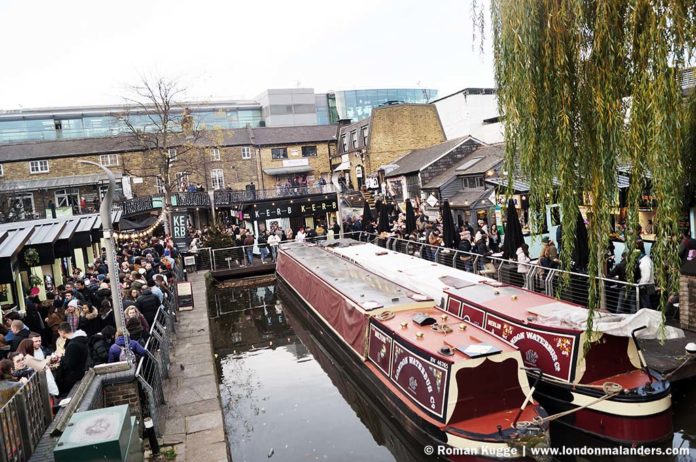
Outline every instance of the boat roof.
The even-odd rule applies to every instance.
[[[378,322],[395,332],[395,338],[399,337],[441,359],[451,362],[486,356],[498,353],[516,351],[516,347],[477,326],[450,316],[440,309],[435,307],[425,310],[412,310],[396,312],[394,317],[388,320]],[[438,321],[439,326],[447,326],[453,330],[448,333],[433,330],[431,325],[423,326],[413,322],[414,317],[420,314],[434,318]],[[453,351],[452,355],[444,354],[440,349],[444,347],[448,347]],[[421,336],[417,336],[420,332]]]
[[[347,260],[339,258],[318,246],[311,244],[290,243],[282,245],[283,251],[309,269],[318,277],[356,304],[365,313],[386,308],[390,310],[411,308],[418,302],[423,306],[432,306],[432,301],[427,304],[421,304],[427,300],[432,300],[393,282],[364,269]]]
[[[514,286],[504,285],[496,280],[439,264],[420,258],[384,249],[373,244],[351,241],[351,245],[334,247],[330,250],[382,276],[386,276],[404,287],[416,288],[436,300],[440,301],[444,293],[448,292],[475,305],[479,305],[524,322],[530,317],[544,317],[549,314],[557,315],[561,313],[586,318],[587,310],[581,306],[559,300]],[[565,326],[569,329],[577,329],[572,326]]]

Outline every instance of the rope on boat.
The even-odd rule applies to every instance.
[[[519,421],[516,425],[517,428],[526,428],[532,425],[536,425],[540,426],[548,422],[551,422],[594,405],[618,395],[623,391],[623,387],[619,384],[614,382],[606,382],[601,386],[605,394],[589,403],[570,410],[558,413],[544,418],[537,416],[531,422],[527,421]]]
[[[443,333],[445,334],[452,333],[453,329],[448,325],[446,324],[442,324],[436,323],[431,325],[431,329],[435,332]]]
[[[392,319],[395,317],[395,313],[392,311],[386,310],[379,313],[375,316],[376,319],[380,321],[387,321]]]
[[[562,385],[573,390],[576,390],[580,388],[584,388],[600,390],[604,390],[606,383],[599,385],[587,384],[573,383],[567,382],[552,376],[548,375],[544,375],[544,381],[552,381],[559,385]],[[532,368],[523,367],[522,369],[529,371],[536,371],[536,369]],[[607,383],[613,383],[612,381]]]

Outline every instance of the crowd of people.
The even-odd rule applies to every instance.
[[[137,358],[145,354],[144,346],[160,305],[173,298],[177,252],[172,240],[154,238],[150,240],[121,241],[117,249],[118,281],[111,281],[105,250],[85,269],[75,268],[70,275],[64,275],[64,284],[55,286],[45,284],[45,297],[39,297],[39,290],[36,286],[26,292],[25,312],[11,311],[4,315],[0,333],[0,379],[7,385],[19,385],[38,371],[45,371],[50,395],[54,398],[66,396],[89,368],[100,364]],[[116,328],[115,309],[123,310],[125,321],[125,332]],[[112,290],[119,290],[121,306],[113,307],[112,302]],[[124,333],[128,334],[130,340],[126,346]]]

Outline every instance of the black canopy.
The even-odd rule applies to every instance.
[[[522,233],[521,227],[513,199],[509,199],[506,212],[506,220],[503,247],[503,258],[508,259],[512,259],[516,258],[517,249],[521,246],[524,241]]]
[[[409,235],[416,230],[416,219],[414,210],[410,199],[406,199],[406,205],[405,230],[407,235]]]
[[[450,205],[448,199],[443,202],[441,213],[442,214],[443,232],[443,240],[444,246],[450,248],[454,248],[457,241],[457,235],[451,210]]]

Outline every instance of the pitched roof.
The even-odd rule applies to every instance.
[[[468,139],[474,139],[470,136],[466,136],[446,141],[442,143],[426,148],[414,150],[394,162],[399,167],[386,174],[387,177],[399,176],[417,172],[459,146]]]
[[[337,125],[312,125],[310,126],[276,127],[264,127],[252,129],[254,137],[253,144],[259,145],[299,144],[297,143],[336,141]]]
[[[26,161],[31,160],[138,151],[142,149],[132,136],[124,135],[120,136],[49,141],[38,141],[4,144],[0,144],[0,162]],[[246,128],[204,131],[194,143],[201,146],[241,146],[253,144],[259,145],[295,144],[312,142],[335,141],[337,125],[318,125],[316,126]],[[176,133],[170,147],[183,144],[187,141],[181,133]],[[250,131],[253,136],[253,141],[250,136]]]
[[[502,145],[494,146],[482,146],[472,152],[461,161],[432,179],[421,187],[424,189],[436,189],[440,188],[448,183],[458,175],[468,175],[483,174],[498,165],[503,161],[503,153],[504,149]]]
[[[462,190],[450,198],[449,200],[451,207],[458,208],[475,208],[480,202],[485,204],[485,206],[493,205],[488,198],[494,192],[491,188],[487,190]]]

